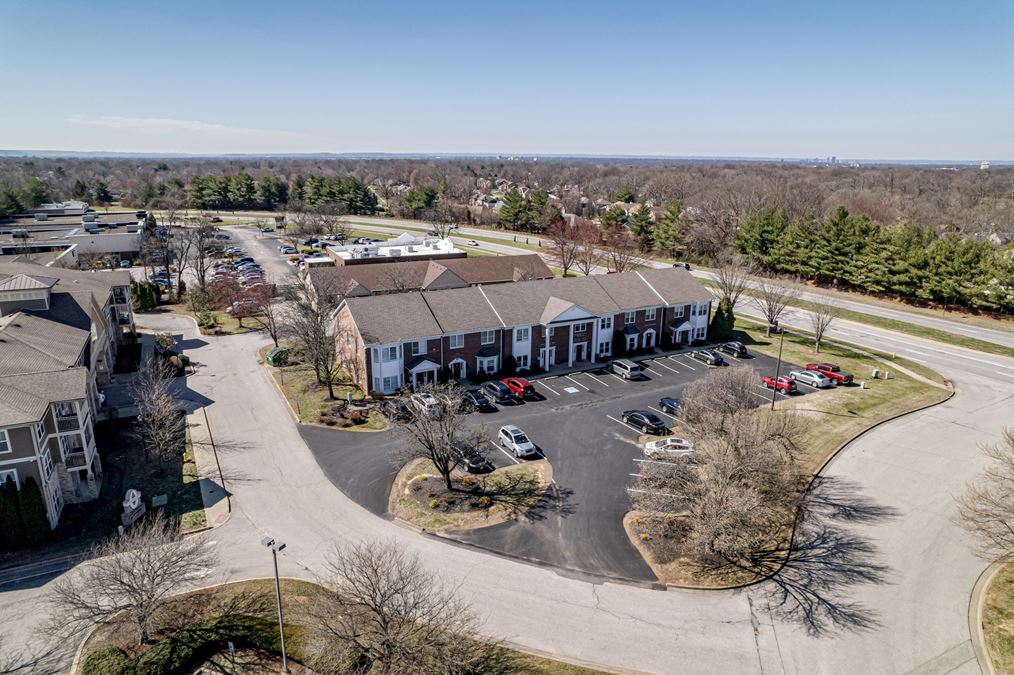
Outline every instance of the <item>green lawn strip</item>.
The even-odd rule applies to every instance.
[[[274,583],[272,579],[253,579],[191,592],[171,598],[161,613],[167,617],[189,616],[188,626],[179,630],[161,628],[153,635],[155,643],[139,647],[132,643],[136,635],[129,624],[116,622],[100,625],[88,638],[82,650],[84,657],[76,675],[96,675],[113,672],[163,672],[173,673],[194,672],[209,664],[215,672],[221,671],[221,664],[230,662],[222,646],[231,633],[241,636],[237,651],[250,644],[276,656],[280,649],[276,617]],[[285,610],[285,637],[290,665],[306,663],[310,657],[305,626],[310,614],[312,600],[320,588],[313,582],[282,578],[280,588]],[[520,675],[605,675],[609,672],[575,665],[503,647],[516,660],[511,672]],[[157,616],[154,626],[179,625],[174,621],[159,621]]]
[[[327,386],[318,382],[312,366],[306,363],[295,362],[290,365],[280,367],[268,366],[269,370],[294,411],[296,411],[300,422],[317,424],[320,411],[345,401],[347,394],[351,392],[353,400],[361,400],[366,397],[359,388],[351,384],[338,384],[334,385],[335,399],[330,399]],[[372,430],[384,428],[385,423],[381,415],[371,414],[369,421],[357,427],[349,427],[345,429]],[[263,362],[267,353],[274,345],[268,345],[260,350],[260,357]],[[290,358],[299,359],[296,354],[290,347]]]
[[[886,365],[839,343],[824,343],[819,354],[815,353],[812,338],[794,332],[784,335],[782,374],[788,374],[788,364],[804,367],[807,363],[829,361],[854,374],[856,385],[809,393],[804,397],[776,397],[776,408],[791,408],[813,420],[813,425],[800,441],[801,452],[796,460],[802,470],[808,473],[816,471],[831,453],[862,429],[902,412],[945,399],[949,395],[946,391],[893,370],[890,380],[872,379],[872,369],[877,368],[883,371]],[[746,344],[750,350],[774,357],[778,354],[780,335],[766,337],[762,326],[753,321],[737,319],[735,337]],[[922,366],[897,358],[895,363],[938,381],[943,379]],[[863,389],[857,384],[865,380],[867,388]],[[775,373],[758,372],[758,377]]]
[[[994,577],[987,589],[983,608],[982,623],[987,650],[997,673],[1014,673],[1014,564],[1006,564]]]
[[[244,318],[244,324],[240,327],[240,321],[227,312],[220,310],[210,310],[215,319],[215,327],[210,329],[201,327],[201,331],[206,334],[213,333],[219,335],[235,335],[260,330],[260,327],[256,325],[256,318]],[[196,320],[196,316],[191,310],[189,303],[182,303],[161,305],[160,309],[176,314],[189,316]]]
[[[1014,358],[1014,348],[943,330],[919,325],[900,320],[877,316],[854,310],[840,309],[839,314],[841,319],[890,330],[947,344],[959,346],[973,350]],[[816,306],[815,302],[797,299],[790,302],[791,306],[808,311],[813,311]],[[710,279],[697,279],[703,285],[714,288],[718,285]]]

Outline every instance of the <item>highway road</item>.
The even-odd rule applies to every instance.
[[[231,520],[209,534],[223,561],[211,579],[237,579],[271,574],[271,560],[258,541],[267,534],[289,543],[280,560],[283,575],[312,577],[335,542],[392,538],[421,556],[428,567],[452,580],[485,620],[483,630],[524,647],[617,669],[658,673],[980,673],[971,648],[968,614],[969,593],[986,564],[972,556],[970,542],[954,521],[954,498],[983,466],[980,444],[997,441],[1014,408],[1014,361],[840,320],[832,327],[829,337],[919,360],[954,382],[956,393],[948,402],[879,427],[851,444],[825,472],[858,497],[892,514],[848,525],[847,532],[876,548],[871,557],[884,568],[882,581],[865,584],[849,583],[849,562],[831,557],[806,583],[839,608],[866,611],[866,621],[816,635],[794,607],[779,605],[779,587],[770,582],[736,592],[656,590],[505,559],[416,533],[364,510],[336,490],[315,462],[266,372],[255,363],[256,351],[267,339],[255,334],[206,339],[191,355],[205,367],[187,383],[212,401],[207,411],[216,438],[229,439],[232,449],[220,456],[235,504]],[[0,593],[0,616],[36,618],[48,577],[35,577]],[[151,315],[139,317],[139,325],[193,336],[193,324],[181,316]],[[31,620],[0,626],[15,639],[34,640]],[[783,323],[806,325],[805,318],[793,313]]]

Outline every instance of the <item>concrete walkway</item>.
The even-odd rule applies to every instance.
[[[190,436],[191,446],[198,473],[202,498],[208,527],[215,528],[227,522],[231,514],[231,495],[227,490],[217,454],[213,433],[204,407],[186,415],[186,423]]]

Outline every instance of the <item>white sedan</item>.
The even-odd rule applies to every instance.
[[[831,388],[836,386],[837,382],[829,378],[820,372],[805,370],[794,370],[789,373],[789,378],[799,383],[808,385],[815,388]]]
[[[645,456],[652,456],[660,454],[685,454],[692,453],[694,449],[694,443],[686,439],[674,437],[668,437],[646,443],[643,451]]]
[[[472,240],[468,240],[464,243],[469,246],[478,247],[479,245],[478,241]]]

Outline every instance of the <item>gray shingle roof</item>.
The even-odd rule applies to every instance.
[[[45,372],[24,373],[13,376],[0,376],[0,427],[36,422],[40,420],[51,402],[77,400],[87,398],[87,370],[82,367]]]
[[[712,293],[695,279],[687,269],[680,267],[672,268],[641,270],[636,273],[670,304],[675,304],[682,301],[690,302],[694,301],[701,302],[709,301],[714,299]]]
[[[468,332],[483,329],[501,328],[502,324],[478,288],[468,288],[428,292],[423,295],[425,301],[443,332],[448,333]]]
[[[9,276],[0,275],[0,292],[27,290],[37,290],[47,288],[51,288],[58,280],[52,277],[48,277],[20,273]]]
[[[90,332],[47,320],[30,314],[17,313],[0,318],[0,375],[9,375],[54,370],[73,366],[90,339]]]
[[[365,343],[370,344],[387,344],[412,339],[441,335],[443,332],[430,311],[420,292],[409,292],[396,294],[349,298],[345,299],[345,305],[353,317]]]

